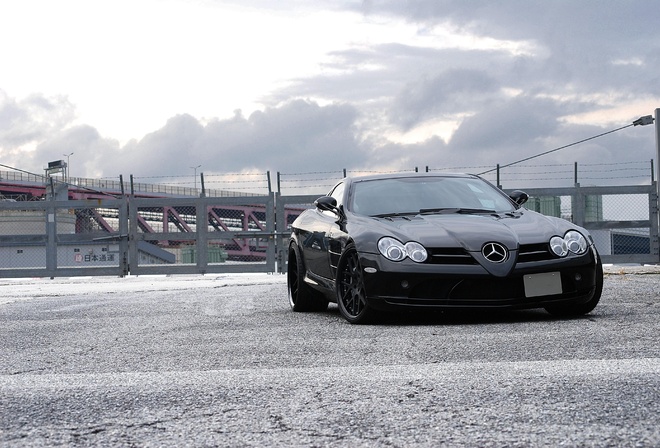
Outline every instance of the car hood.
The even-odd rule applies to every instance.
[[[428,248],[462,248],[471,253],[477,262],[492,275],[502,277],[509,275],[515,267],[517,256],[509,256],[503,262],[495,263],[487,261],[482,253],[482,249],[487,242],[501,243],[514,255],[521,245],[548,242],[553,235],[562,236],[570,229],[580,230],[588,239],[588,233],[583,229],[565,220],[547,216],[524,209],[512,213],[494,214],[472,214],[444,213],[386,218],[373,218],[363,217],[355,222],[356,226],[348,231],[354,236],[359,250],[378,254],[377,242],[383,235],[397,238],[402,242],[416,241]]]
[[[546,242],[554,235],[562,236],[570,228],[577,228],[567,221],[547,216],[527,210],[521,210],[513,213],[499,214],[434,214],[387,218],[372,218],[371,224],[374,231],[397,238],[403,242],[416,241],[427,247],[460,247],[473,252],[480,251],[486,242],[499,242],[511,250],[517,250],[519,245]]]

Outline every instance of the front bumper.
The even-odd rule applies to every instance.
[[[434,265],[418,264],[408,260],[397,263],[388,261],[379,255],[369,254],[361,254],[360,259],[364,274],[365,290],[369,305],[376,309],[388,309],[404,307],[420,307],[453,309],[468,308],[512,309],[539,308],[552,305],[585,303],[592,298],[596,289],[597,264],[599,259],[593,250],[582,256],[547,261],[524,263],[518,263],[511,274],[505,277],[496,277],[490,274],[480,265]],[[561,278],[561,293],[528,297],[523,276],[550,272],[559,273]]]

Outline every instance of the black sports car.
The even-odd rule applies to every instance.
[[[341,314],[351,323],[366,323],[379,311],[404,307],[452,309],[469,308],[544,308],[552,314],[565,316],[586,314],[594,309],[600,299],[603,282],[602,264],[591,237],[586,230],[563,219],[545,216],[522,207],[529,197],[524,192],[514,191],[510,196],[476,175],[401,174],[346,178],[336,185],[328,195],[315,201],[316,208],[304,211],[294,222],[289,246],[287,279],[289,302],[294,311],[326,310],[329,301],[337,302]]]

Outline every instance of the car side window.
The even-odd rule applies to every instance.
[[[332,197],[337,200],[337,205],[338,207],[343,204],[344,188],[344,184],[340,182],[334,189],[330,195]]]
[[[337,208],[343,204],[344,188],[344,184],[340,183],[335,187],[329,195],[334,198],[337,202]],[[322,214],[336,218],[337,215],[335,213],[328,211],[323,211]]]

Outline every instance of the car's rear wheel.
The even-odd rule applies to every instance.
[[[368,323],[374,316],[374,311],[367,303],[362,272],[357,251],[353,244],[349,244],[346,248],[339,261],[338,266],[336,285],[338,306],[341,314],[348,322],[355,324]]]
[[[555,316],[562,317],[567,317],[580,316],[591,312],[598,304],[602,294],[603,282],[603,269],[599,258],[597,262],[595,289],[593,297],[588,301],[582,304],[574,305],[567,305],[549,306],[545,308],[547,312]]]
[[[292,310],[297,312],[302,311],[322,311],[327,309],[329,301],[316,291],[304,282],[305,270],[304,264],[298,247],[294,242],[289,249],[287,275],[288,299]]]

